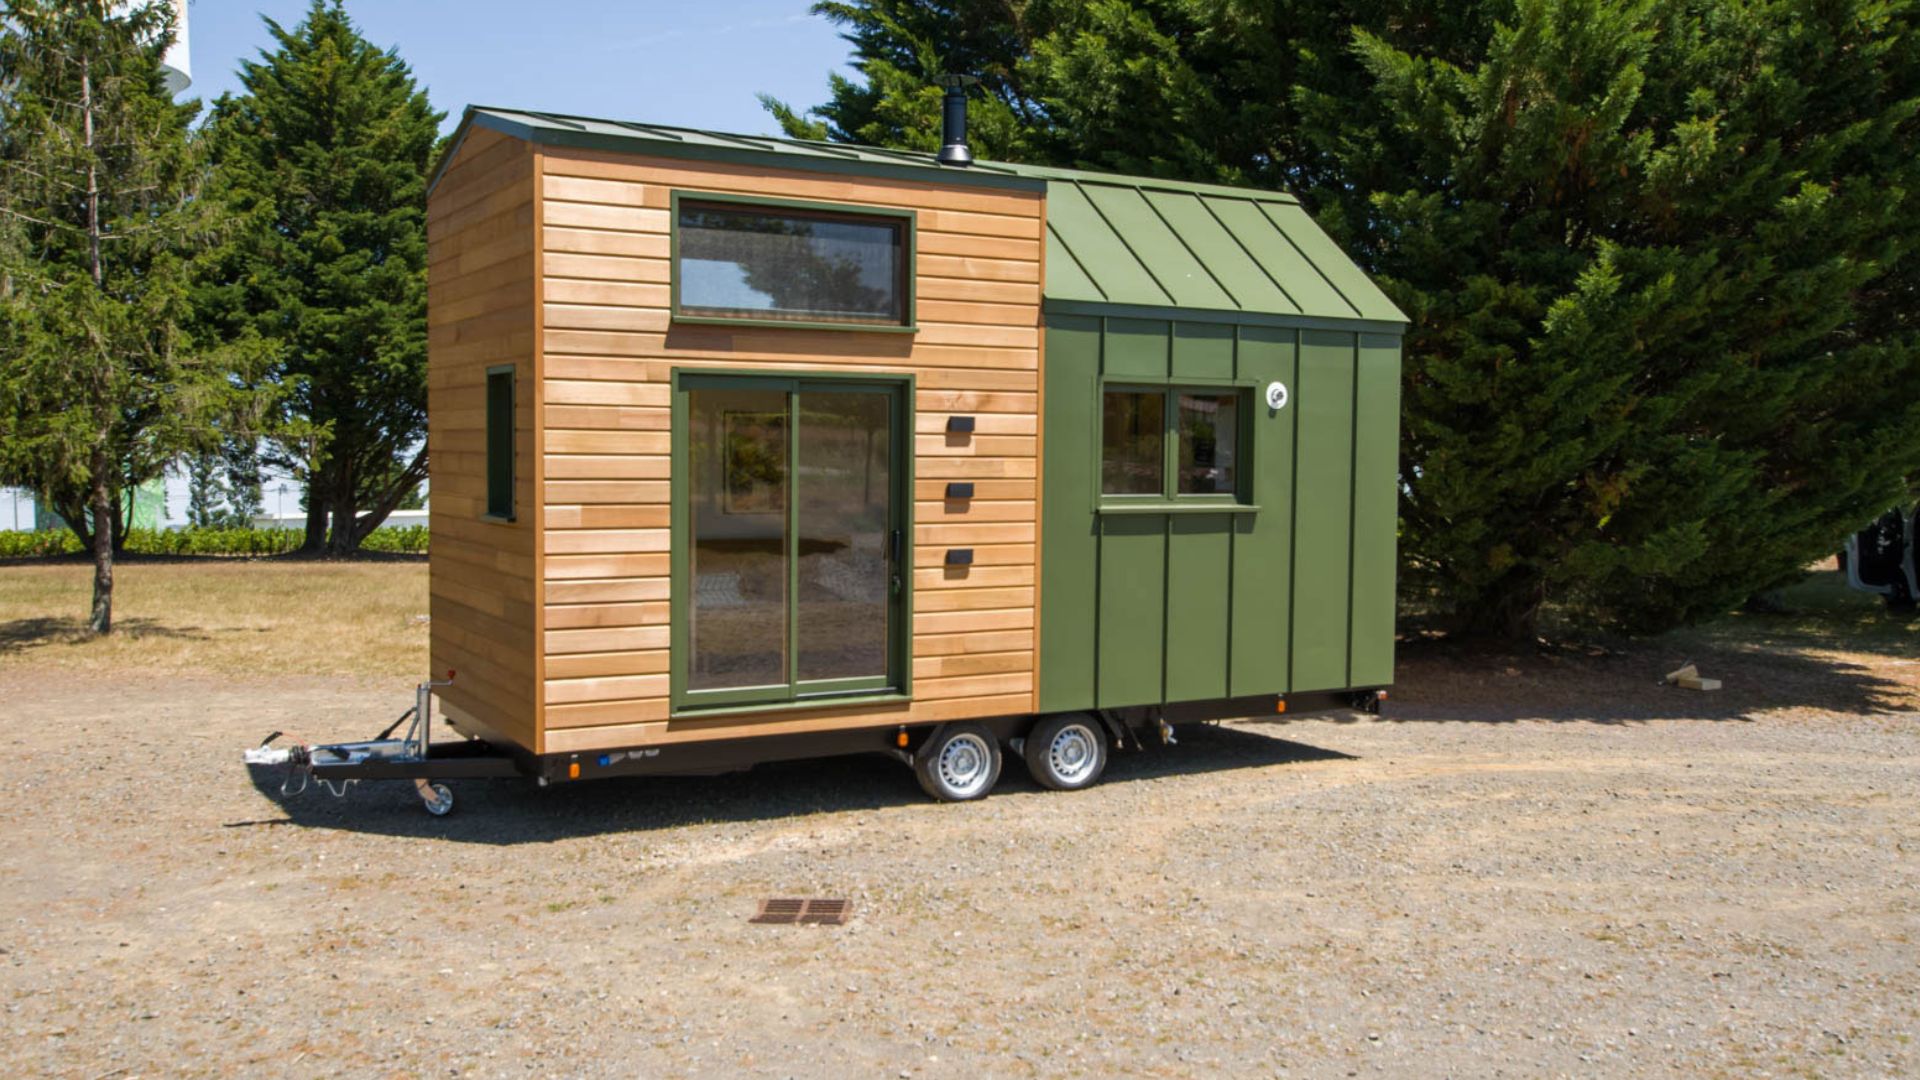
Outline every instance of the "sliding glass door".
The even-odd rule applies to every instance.
[[[904,692],[907,504],[905,383],[681,374],[675,397],[675,705],[688,709]]]

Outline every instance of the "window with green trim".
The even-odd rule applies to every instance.
[[[509,365],[489,369],[486,376],[485,455],[487,498],[487,516],[507,520],[514,519],[514,368]]]
[[[674,288],[676,317],[879,327],[904,327],[910,324],[911,215],[861,213],[822,208],[736,202],[688,197],[676,199]]]
[[[1104,388],[1102,405],[1101,496],[1157,500],[1238,501],[1246,480],[1241,464],[1248,392],[1233,387],[1135,387],[1110,385]]]

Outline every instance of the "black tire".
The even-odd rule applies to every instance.
[[[1088,787],[1097,782],[1104,771],[1108,756],[1107,736],[1100,721],[1090,714],[1067,714],[1045,718],[1036,724],[1025,740],[1024,757],[1030,773],[1035,781],[1044,787],[1055,790],[1076,790]]]
[[[998,740],[985,726],[975,723],[952,723],[939,726],[914,754],[914,773],[922,788],[935,799],[945,802],[971,801],[986,796],[998,781],[1002,766],[1002,756]]]

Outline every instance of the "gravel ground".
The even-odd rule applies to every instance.
[[[904,768],[880,757],[780,765],[720,778],[613,781],[540,791],[516,782],[462,782],[454,815],[433,820],[401,784],[286,800],[238,763],[239,749],[278,727],[315,739],[363,737],[411,700],[406,682],[309,677],[252,683],[193,674],[66,677],[22,663],[0,668],[0,1026],[0,1073],[101,1079],[143,1076],[508,1076],[1543,1075],[1910,1076],[1920,1072],[1920,732],[1899,657],[1879,657],[1880,673],[1722,657],[1723,696],[1654,688],[1655,657],[1442,661],[1415,653],[1389,721],[1343,717],[1182,729],[1177,748],[1117,756],[1103,785],[1077,794],[1041,792],[1013,767],[992,798],[970,805],[928,804]],[[857,914],[842,928],[749,926],[756,899],[779,894],[852,897]]]

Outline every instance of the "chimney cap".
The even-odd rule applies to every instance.
[[[970,87],[976,85],[981,81],[976,76],[961,74],[943,74],[935,77],[934,82],[938,85],[950,91]]]

